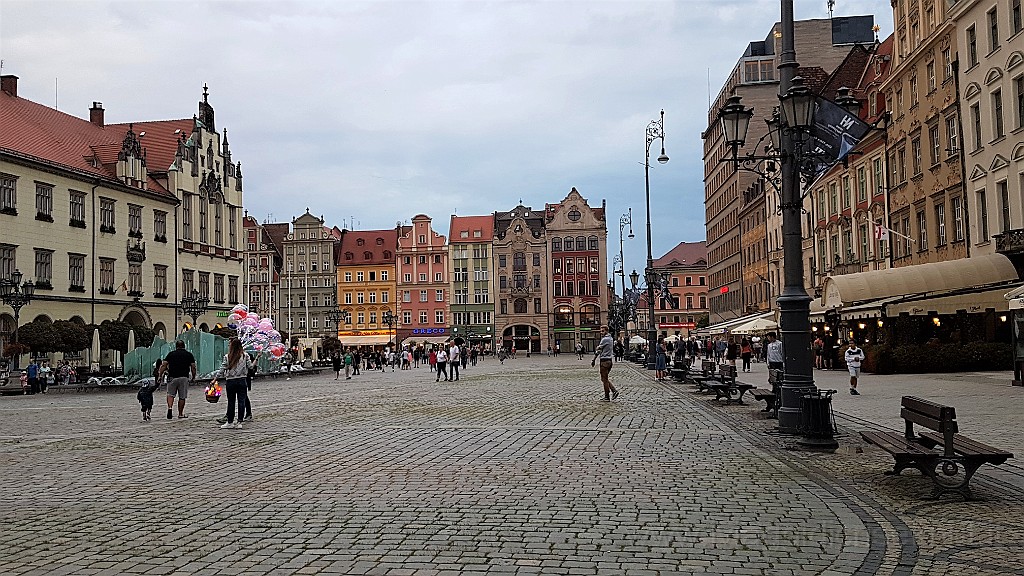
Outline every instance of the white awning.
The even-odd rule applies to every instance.
[[[913,315],[925,315],[930,313],[943,314],[955,314],[960,310],[970,313],[981,313],[988,309],[992,309],[998,312],[1006,312],[1009,308],[1009,303],[1005,297],[1007,290],[1006,286],[999,288],[946,295],[923,299],[902,301],[889,304],[885,307],[887,315],[894,316],[904,312]]]
[[[839,308],[899,296],[942,294],[978,287],[990,286],[1018,280],[1017,272],[1008,258],[1001,254],[989,254],[980,256],[837,276],[830,276],[825,279],[823,303],[826,309]]]
[[[757,319],[764,318],[774,318],[775,311],[766,311],[736,318],[700,329],[695,331],[698,335],[707,335],[724,334],[729,332],[734,328]]]

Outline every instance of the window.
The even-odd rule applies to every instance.
[[[942,50],[942,63],[944,71],[944,82],[952,77],[953,73],[953,68],[951,54],[951,50],[948,46]]]
[[[85,227],[85,194],[80,192],[70,191],[70,205],[69,209],[70,219],[70,225],[83,228]]]
[[[100,258],[100,271],[99,280],[101,293],[114,294],[114,259]],[[186,295],[191,293],[191,271],[183,271],[183,291]],[[185,284],[187,278],[188,285]]]
[[[978,64],[977,47],[977,39],[976,28],[972,25],[966,30],[968,64],[968,68],[974,67]]]
[[[380,297],[381,303],[389,303],[389,291],[385,290],[381,292]]]
[[[929,61],[926,66],[926,72],[928,85],[928,89],[929,93],[935,90],[937,86],[936,82],[935,65],[934,61]]]
[[[586,238],[582,236],[578,236],[576,239],[576,244],[575,249],[578,251],[582,251],[586,250],[587,243]]]
[[[996,188],[999,199],[1001,211],[1001,231],[1004,233],[1008,232],[1011,228],[1010,211],[1010,201],[1008,191],[1007,183],[1005,180],[996,184]]]
[[[857,171],[857,186],[858,190],[857,197],[858,202],[865,202],[867,199],[867,185],[866,166],[860,166]]]
[[[818,218],[824,218],[828,215],[826,213],[825,194],[823,190],[819,190],[817,195],[818,199]]]
[[[159,265],[154,265],[154,297],[167,297],[168,293],[167,276],[167,266]],[[230,300],[234,303],[237,299],[237,298]]]
[[[904,252],[904,256],[910,256],[912,251],[912,246],[910,217],[908,216],[904,217],[902,222],[903,226]]]
[[[52,185],[36,182],[36,220],[53,221],[52,215],[53,187]]]
[[[418,276],[419,283],[420,282],[426,282],[427,280],[427,274],[425,273],[420,273]]]
[[[356,274],[356,281],[359,282],[363,282],[364,280],[364,272],[362,271],[357,271]]]
[[[513,302],[513,308],[515,314],[524,314],[528,313],[528,308],[527,301],[521,298],[517,299]]]
[[[411,283],[412,281],[412,277],[411,273],[404,273],[403,278],[403,282],[407,283]],[[350,273],[346,273],[346,277],[350,275]]]
[[[869,239],[868,232],[868,228],[866,224],[861,224],[858,229],[858,237],[860,241],[860,254],[862,262],[867,262],[869,258],[868,257],[869,252],[868,245]]]
[[[189,295],[193,292],[194,288],[193,279],[193,270],[182,270],[182,291],[184,295]]]
[[[0,212],[13,215],[17,215],[16,206],[16,185],[17,177],[11,175],[0,173]]]
[[[224,303],[225,301],[224,281],[225,277],[223,274],[214,274],[214,302],[219,303]]]
[[[85,282],[85,255],[81,254],[69,254],[69,291],[84,292]]]
[[[700,296],[699,299],[699,307],[702,309],[707,308],[706,297],[704,296]]]
[[[418,243],[421,244],[425,244],[426,242],[426,236],[422,234],[421,233],[418,237]]]
[[[403,311],[402,314],[402,321],[401,321],[403,325],[408,325],[412,323],[412,315],[411,311]]]
[[[1022,31],[1021,0],[1011,0],[1011,25],[1012,35],[1015,35]]]
[[[480,288],[474,288],[474,303],[479,304],[484,304],[489,303],[489,293],[486,289]]]
[[[377,301],[377,293],[375,292],[369,292],[368,295],[368,302],[371,304],[375,304]]]
[[[588,239],[588,250],[594,250],[594,251],[598,250],[599,240],[597,236],[589,236]]]
[[[898,174],[897,182],[901,183],[906,181],[906,167],[905,148],[901,146],[896,150],[897,168]]]
[[[930,165],[936,165],[939,161],[940,155],[939,132],[939,128],[938,124],[933,124],[929,126],[929,159]]]
[[[128,207],[128,227],[130,236],[142,237],[142,207],[137,205],[129,204]]]
[[[687,309],[692,309],[693,307],[693,296],[691,295],[687,295],[685,299],[686,310]]]
[[[365,302],[365,296],[363,292],[357,292],[356,295],[356,303],[359,304],[364,304]]]
[[[571,237],[565,237],[563,241],[564,245],[564,251],[570,251],[574,250],[574,239]]]
[[[828,214],[830,215],[838,213],[838,188],[837,183],[833,182],[829,184],[829,199]]]
[[[51,281],[52,279],[52,251],[43,249],[35,249],[35,283],[37,287],[52,287]]]
[[[983,145],[982,126],[980,109],[980,105],[976,103],[970,107],[971,120],[974,133],[974,145],[973,150],[979,150]]]
[[[115,233],[115,213],[114,209],[115,203],[113,199],[100,198],[100,231],[107,233]]]
[[[421,310],[419,313],[419,323],[422,324],[427,324],[428,322],[428,312],[425,310]]]
[[[556,237],[552,239],[551,243],[552,247],[552,251],[561,251],[562,249],[562,242],[561,238]]]
[[[575,258],[566,258],[565,263],[565,274],[575,274]]]
[[[963,219],[962,200],[959,196],[951,199],[951,206],[953,217],[953,241],[956,242],[964,240],[963,225]]]
[[[997,10],[994,8],[987,13],[989,32],[990,48],[990,52],[993,52],[999,48],[999,35]]]
[[[210,274],[207,272],[198,272],[198,279],[199,277],[198,283],[200,295],[204,297],[209,297],[210,293],[209,286]]]
[[[443,273],[439,272],[435,272],[434,279],[435,282],[443,282]]]
[[[918,240],[918,247],[919,251],[927,250],[928,244],[927,223],[925,211],[918,211],[917,214]]]
[[[918,88],[917,75],[912,75],[909,80],[910,94],[910,103],[911,107],[917,106],[918,102]]]
[[[563,295],[562,292],[562,282],[560,281],[555,281],[553,286],[554,296],[559,297]]]
[[[427,290],[420,290],[419,295],[419,302],[428,302],[428,295]]]
[[[1024,74],[1013,81],[1015,89],[1016,107],[1016,128],[1024,127]]]
[[[842,180],[843,188],[843,195],[842,199],[843,203],[843,208],[846,209],[850,208],[851,204],[851,188],[850,179],[848,175],[844,175]]]
[[[411,302],[411,291],[405,290],[402,295],[402,301],[405,302]]]
[[[507,259],[505,254],[501,254],[500,256],[499,254],[499,267],[506,267],[507,263]]]
[[[589,270],[590,274],[599,274],[598,263],[598,258],[592,256],[589,260]]]
[[[955,116],[946,117],[947,151],[947,157],[956,154],[958,151],[958,128]]]
[[[445,313],[443,309],[435,310],[435,324],[441,325],[445,324]]]
[[[166,232],[167,212],[156,210],[154,210],[154,236],[156,240],[166,242]]]
[[[201,195],[199,198],[198,220],[199,228],[199,242],[204,243],[208,242],[207,226],[208,224],[208,199]]]
[[[433,262],[436,263],[441,263],[441,256],[439,255],[435,255],[433,258]]]
[[[943,203],[935,204],[936,226],[936,246],[941,246],[946,244],[945,216],[945,212],[944,210],[945,206]]]
[[[913,175],[918,175],[922,173],[921,160],[921,146],[920,137],[914,137],[911,142],[912,151]]]
[[[994,136],[994,140],[1004,136],[1003,109],[1003,104],[1001,90],[996,90],[991,94],[992,104]]]
[[[237,248],[236,229],[236,216],[237,208],[229,206],[228,208],[229,222],[229,246],[232,250]]]
[[[438,302],[443,302],[444,300],[444,291],[443,289],[439,289],[435,291],[435,301]]]
[[[142,292],[142,265],[137,263],[129,263],[128,280],[128,296],[141,296]]]
[[[977,192],[978,209],[979,227],[980,241],[985,242],[989,241],[990,234],[989,233],[986,191],[983,189]]]

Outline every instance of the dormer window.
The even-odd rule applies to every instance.
[[[365,243],[364,239],[360,238],[358,239],[357,240],[357,245],[359,246],[363,246]]]
[[[354,258],[354,254],[351,252],[346,252],[345,255],[345,259],[348,260],[353,260]]]
[[[383,245],[384,243],[384,242],[383,238],[378,237],[377,239],[376,237],[376,244],[379,245]]]

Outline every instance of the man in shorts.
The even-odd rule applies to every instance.
[[[184,409],[188,392],[188,384],[195,380],[197,372],[196,360],[192,354],[185,349],[185,343],[179,339],[175,344],[175,349],[166,356],[159,370],[157,381],[159,382],[165,372],[168,376],[167,393],[167,419],[172,419],[174,398],[178,397],[178,418],[182,419],[187,417],[184,413]]]
[[[859,395],[857,387],[861,363],[865,357],[864,351],[857,346],[855,340],[851,338],[844,358],[848,368],[850,376],[850,395]]]

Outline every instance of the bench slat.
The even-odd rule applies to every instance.
[[[980,456],[1000,458],[1006,459],[1014,457],[1012,453],[996,448],[958,434],[954,436],[954,451],[965,456]],[[934,432],[924,431],[919,435],[938,445],[942,445],[944,441],[943,436]]]
[[[925,414],[917,412],[907,408],[901,408],[901,417],[903,419],[939,432],[943,432],[951,429],[955,434],[958,430],[956,420],[946,420],[935,418]]]
[[[904,396],[901,400],[901,407],[905,408],[932,418],[940,420],[956,420],[955,408],[943,405],[917,397],[909,396]]]

